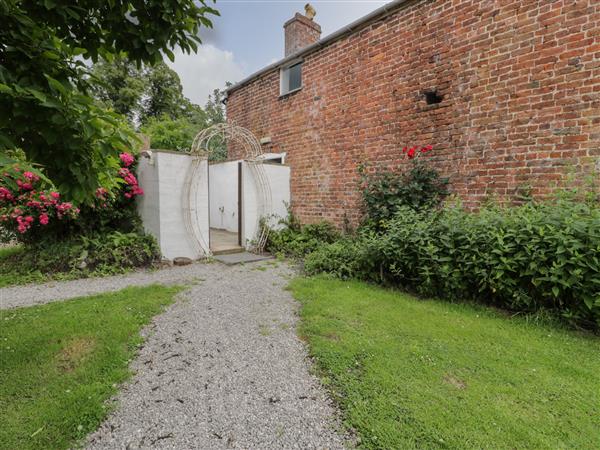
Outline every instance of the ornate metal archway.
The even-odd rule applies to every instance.
[[[209,249],[209,236],[205,236],[200,227],[200,217],[202,213],[209,215],[209,211],[199,211],[196,207],[202,186],[208,186],[208,166],[205,174],[200,168],[208,164],[211,154],[211,145],[220,139],[225,146],[231,143],[236,144],[241,147],[244,159],[253,177],[256,190],[257,211],[256,234],[251,240],[247,249],[258,252],[263,251],[268,237],[269,227],[260,221],[271,211],[272,194],[271,189],[261,157],[263,153],[260,143],[253,133],[247,129],[230,123],[220,123],[203,130],[197,134],[192,144],[190,152],[192,159],[186,174],[182,202],[185,227],[197,250]]]

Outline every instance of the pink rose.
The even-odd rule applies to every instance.
[[[49,222],[49,218],[47,214],[43,213],[41,215],[40,213],[39,220],[40,224],[45,225],[47,225]]]
[[[23,173],[23,176],[27,179],[31,181],[38,181],[39,179],[39,177],[33,173],[28,171]]]
[[[134,157],[130,154],[126,152],[119,154],[119,157],[122,163],[127,167],[128,167],[133,164],[134,160],[135,161]]]

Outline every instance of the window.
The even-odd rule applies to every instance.
[[[301,89],[302,85],[302,62],[297,62],[292,65],[282,68],[280,72],[281,85],[280,91],[280,95],[284,95],[300,89]]]

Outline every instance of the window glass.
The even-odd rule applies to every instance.
[[[288,69],[289,73],[289,87],[288,91],[293,91],[291,90],[299,89],[302,85],[301,79],[301,75],[302,63],[299,63],[293,66]]]

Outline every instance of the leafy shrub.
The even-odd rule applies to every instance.
[[[119,188],[112,192],[102,187],[97,188],[94,204],[82,204],[80,209],[70,202],[63,201],[61,194],[45,176],[42,172],[22,162],[2,167],[0,173],[0,223],[5,234],[11,234],[21,242],[32,243],[44,241],[61,240],[77,235],[118,230],[127,232],[140,230],[140,223],[135,206],[134,197],[144,194],[134,174],[135,166],[135,159],[131,154],[124,152],[119,155],[121,166],[116,173]]]
[[[6,244],[14,241],[16,237],[14,233],[5,228],[0,225],[0,244]]]
[[[0,279],[0,284],[19,283],[33,281],[39,281],[49,278],[73,278],[120,273],[135,267],[148,267],[158,260],[160,256],[158,245],[152,236],[135,233],[123,233],[114,231],[104,234],[100,234],[90,237],[83,236],[61,241],[44,241],[19,248],[10,249],[0,261],[0,273],[4,274]],[[4,276],[7,281],[3,282]]]
[[[356,278],[369,279],[375,273],[377,268],[373,264],[372,241],[365,237],[357,239],[348,239],[348,238],[320,246],[307,256],[304,262],[304,271],[309,275],[325,272],[342,279]]]
[[[600,327],[600,210],[597,206],[568,200],[509,207],[488,206],[477,212],[467,212],[458,207],[449,207],[439,211],[419,212],[407,206],[399,208],[394,218],[386,223],[381,233],[353,243],[325,246],[307,258],[306,266],[312,273],[321,270],[343,277],[352,276],[383,281],[415,290],[420,294],[454,300],[471,299],[515,311],[549,310],[559,313],[569,321],[588,327]]]
[[[314,251],[324,244],[334,242],[340,238],[340,234],[333,225],[327,222],[322,222],[314,224],[301,225],[291,216],[283,224],[285,228],[270,231],[268,241],[266,246],[267,250],[273,253],[286,255],[301,258]]]
[[[443,199],[448,195],[448,179],[441,177],[437,170],[430,168],[422,156],[431,151],[433,147],[427,146],[419,150],[415,147],[410,148],[404,148],[404,153],[410,165],[409,169],[402,173],[392,170],[377,171],[373,172],[368,166],[359,166],[361,192],[367,221],[377,226],[393,218],[400,208],[408,206],[416,210],[429,209],[438,206]]]
[[[17,163],[9,166],[1,167],[0,180],[0,222],[5,230],[23,240],[29,240],[52,222],[67,222],[76,218],[80,212],[71,202],[63,202],[59,192],[54,189],[50,181],[39,171],[32,167],[22,169],[22,163]]]

